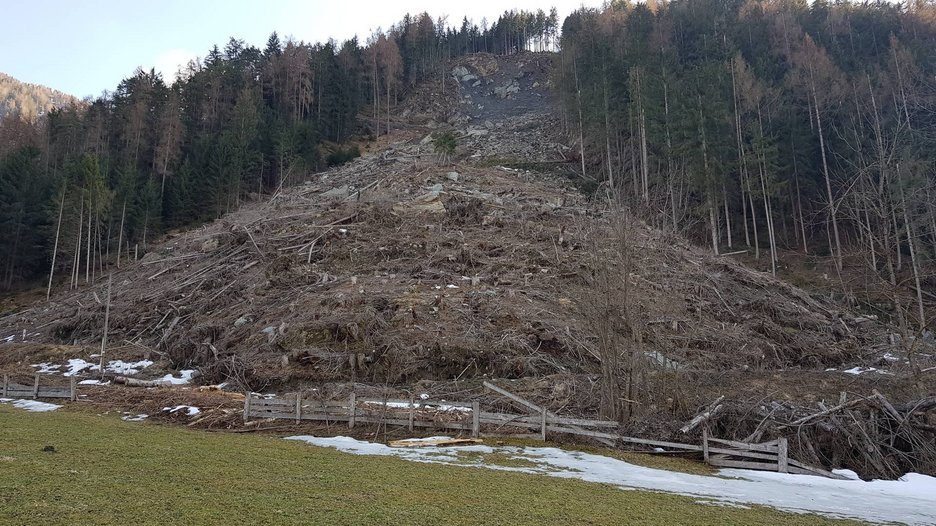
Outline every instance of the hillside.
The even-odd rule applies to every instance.
[[[770,436],[827,401],[833,406],[844,392],[869,397],[875,388],[894,401],[909,402],[925,394],[923,378],[909,366],[907,349],[887,326],[723,256],[715,256],[575,188],[566,175],[577,162],[572,148],[563,142],[550,84],[554,55],[525,53],[512,56],[470,55],[454,64],[443,95],[441,82],[423,84],[394,119],[393,130],[352,163],[308,176],[302,184],[252,202],[201,228],[168,234],[143,257],[114,271],[108,324],[115,357],[158,359],[165,369],[198,368],[205,383],[228,382],[240,389],[278,391],[312,387],[334,393],[383,388],[444,396],[479,391],[482,379],[510,380],[514,389],[556,411],[592,416],[599,412],[603,350],[609,340],[622,349],[614,373],[621,386],[628,433],[670,437],[702,407],[724,394],[727,407],[712,424],[724,437]],[[20,375],[32,371],[31,364],[87,357],[100,348],[108,281],[98,275],[94,283],[69,292],[64,282],[56,284],[51,298],[0,317],[0,339],[8,343],[0,354],[0,368]],[[912,458],[883,450],[884,464],[832,430],[804,427],[796,444],[801,456],[883,477],[905,469],[934,470],[932,451],[921,445]],[[433,133],[455,131],[458,147],[451,163],[440,164],[433,150]],[[916,371],[936,365],[931,342],[920,341],[917,348]]]
[[[80,102],[77,98],[45,86],[21,82],[13,77],[0,72],[0,120],[6,116],[15,114],[31,121],[47,113],[54,108],[62,108]]]

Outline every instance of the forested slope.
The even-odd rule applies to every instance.
[[[558,15],[510,10],[491,24],[476,25],[464,19],[458,28],[424,14],[408,16],[387,30],[375,33],[364,43],[357,41],[314,43],[280,39],[275,32],[262,49],[233,38],[222,48],[215,46],[203,60],[190,63],[172,84],[153,71],[139,71],[87,106],[56,109],[36,123],[11,118],[0,122],[0,291],[47,273],[52,266],[72,275],[71,284],[93,281],[120,258],[144,252],[154,237],[170,229],[204,222],[236,209],[240,203],[300,181],[305,174],[347,161],[357,155],[357,144],[387,133],[391,111],[421,79],[443,77],[448,58],[476,51],[509,53],[524,49],[553,47],[557,42]]]
[[[11,76],[0,72],[0,121],[9,116],[16,115],[26,120],[31,121],[43,116],[53,109],[65,108],[79,102],[75,97],[44,86],[22,82]]]
[[[832,262],[829,275],[862,269],[865,281],[845,288],[846,297],[856,288],[881,288],[898,308],[888,312],[919,331],[927,327],[925,307],[932,298],[936,233],[936,4],[924,1],[901,4],[779,0],[680,0],[671,2],[632,3],[616,1],[602,9],[582,9],[566,19],[563,25],[560,82],[567,135],[581,140],[583,178],[606,184],[635,208],[647,211],[659,227],[690,234],[719,253],[746,248],[776,273],[779,254],[785,250],[828,256]]]

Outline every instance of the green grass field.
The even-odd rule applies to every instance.
[[[27,413],[0,404],[0,524],[538,524],[656,524],[679,525],[717,524],[810,525],[843,522],[758,508],[747,510],[695,504],[692,498],[641,491],[631,491],[579,481],[474,468],[413,463],[394,458],[352,455],[268,436],[192,431],[178,427],[121,422],[118,418],[73,412]],[[56,452],[43,452],[45,446],[53,446]]]

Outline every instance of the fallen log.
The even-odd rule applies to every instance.
[[[123,384],[129,387],[167,387],[173,385],[170,381],[159,379],[161,380],[143,380],[131,378],[124,376],[116,376],[114,379],[114,383]]]
[[[725,396],[721,395],[707,406],[703,411],[698,414],[688,423],[679,430],[683,433],[687,433],[702,423],[706,422],[718,413],[722,407],[721,402],[724,400]]]

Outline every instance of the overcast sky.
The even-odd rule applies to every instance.
[[[435,18],[445,14],[455,26],[465,15],[479,24],[484,16],[493,21],[508,8],[549,11],[555,5],[561,19],[581,5],[598,6],[602,0],[464,0],[457,1],[405,0],[366,1],[362,0],[153,0],[0,0],[0,71],[26,82],[41,84],[81,97],[100,95],[103,90],[112,90],[138,67],[155,68],[167,78],[182,64],[197,56],[203,57],[214,43],[222,47],[231,35],[262,48],[271,32],[276,30],[283,40],[288,36],[307,41],[344,40],[357,34],[363,40],[378,27],[386,28],[401,19],[405,13],[427,12]]]

